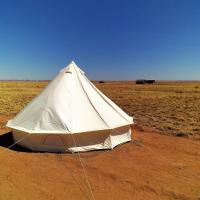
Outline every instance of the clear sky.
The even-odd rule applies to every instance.
[[[128,80],[142,78],[171,80],[169,79],[184,80],[200,80],[200,0],[195,0],[119,0],[6,0],[0,0],[0,79],[52,79],[62,67],[65,67],[72,59],[78,64],[90,79],[99,79]]]

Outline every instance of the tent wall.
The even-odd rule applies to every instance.
[[[65,134],[61,133],[61,134],[57,133],[43,134],[36,133],[28,135],[26,135],[30,133],[28,133],[13,129],[13,137],[15,142],[25,137],[23,140],[18,143],[20,145],[26,148],[30,149],[34,151],[38,151],[61,152],[65,152],[69,151],[73,152],[82,151],[86,151],[102,149],[111,149],[120,144],[127,142],[131,140],[131,130],[130,125],[114,129],[90,132],[85,132],[73,134]]]

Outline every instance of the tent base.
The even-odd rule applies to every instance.
[[[17,144],[33,151],[56,152],[82,152],[94,150],[108,149],[112,149],[117,145],[131,141],[131,130],[130,126],[120,127],[115,129],[109,130],[105,130],[92,132],[88,132],[72,134],[61,134],[57,133],[53,134],[45,134],[37,133],[31,134],[14,129],[13,130],[13,136],[14,142],[20,141]]]

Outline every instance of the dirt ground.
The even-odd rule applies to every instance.
[[[95,199],[113,199],[160,200],[158,199],[167,200],[177,199],[184,200],[200,200],[200,142],[190,139],[168,136],[147,132],[137,132],[133,131],[133,141],[119,146],[111,151],[95,151],[80,154],[85,167],[88,179],[91,185],[93,194]],[[73,200],[82,199],[92,199],[90,191],[79,160],[78,154],[65,154],[43,153],[24,152],[20,150],[9,150],[4,147],[0,146],[0,199],[3,200],[58,200],[69,199]]]
[[[157,85],[135,85],[131,82],[107,82],[104,84],[95,83],[107,96],[113,100],[128,113],[135,116],[137,124],[133,127],[132,142],[121,145],[112,150],[86,152],[80,154],[82,163],[83,163],[86,171],[86,176],[85,178],[78,154],[69,154],[41,153],[29,152],[16,146],[11,149],[6,148],[12,144],[12,136],[9,129],[5,128],[6,121],[15,116],[17,112],[23,108],[33,97],[39,93],[48,82],[0,82],[0,196],[0,200],[61,200],[65,199],[76,200],[82,199],[89,200],[101,200],[108,199],[119,200],[123,199],[146,200],[200,200],[200,113],[199,109],[200,103],[199,99],[200,95],[200,83],[161,83]],[[173,137],[181,132],[183,137]],[[88,179],[91,186],[92,195],[87,181]]]

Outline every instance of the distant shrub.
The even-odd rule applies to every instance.
[[[200,86],[195,86],[195,89],[198,89],[199,87]]]
[[[99,83],[105,83],[105,81],[99,81]]]
[[[185,93],[181,90],[176,90],[175,93]]]
[[[178,137],[189,137],[187,136],[191,133],[185,132],[179,131],[181,132],[177,132],[174,134]]]
[[[200,131],[200,128],[193,128],[193,131]]]

